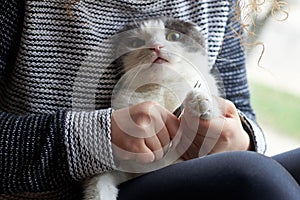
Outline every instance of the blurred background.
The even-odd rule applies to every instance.
[[[288,5],[280,4],[288,13],[288,18],[284,20],[286,14],[276,12],[272,14],[272,10],[265,4],[264,12],[260,12],[254,26],[250,27],[257,36],[253,42],[262,42],[264,46],[264,52],[260,61],[260,56],[263,49],[261,45],[254,46],[248,49],[247,65],[252,104],[256,112],[258,121],[265,133],[267,144],[267,155],[272,155],[300,147],[300,0],[286,0]]]

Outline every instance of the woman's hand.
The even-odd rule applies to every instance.
[[[126,108],[113,111],[111,121],[111,134],[114,154],[117,159],[122,160],[134,160],[142,164],[149,163],[162,158],[166,150],[168,149],[170,141],[176,135],[180,122],[173,114],[155,102],[145,102]]]
[[[241,123],[238,113],[235,106],[231,101],[219,98],[218,97],[218,102],[223,115],[215,119],[209,120],[203,120],[196,117],[192,117],[189,113],[183,113],[181,120],[183,131],[179,148],[185,149],[182,158],[186,160],[209,154],[220,152],[228,151],[243,150],[248,150],[250,143],[250,139],[248,135],[244,130]]]

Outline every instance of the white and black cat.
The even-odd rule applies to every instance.
[[[131,105],[147,101],[156,101],[172,112],[183,103],[183,107],[190,113],[195,116],[205,119],[211,119],[220,115],[220,110],[213,96],[219,96],[217,81],[208,68],[208,59],[206,49],[205,41],[198,26],[193,23],[174,19],[164,18],[159,19],[152,19],[130,25],[123,31],[115,37],[116,59],[114,63],[120,70],[121,77],[114,90],[112,98],[112,108],[117,109],[127,107]],[[126,173],[127,169],[99,175],[94,177],[87,181],[85,192],[85,200],[116,200],[118,193],[117,185],[133,177],[132,173]],[[196,83],[201,86],[194,89]]]

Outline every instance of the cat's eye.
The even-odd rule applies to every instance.
[[[144,40],[140,39],[141,38],[133,37],[135,38],[130,38],[128,41],[128,46],[132,48],[139,48],[145,45],[146,44]]]
[[[181,38],[182,37],[181,33],[175,31],[171,31],[173,32],[169,32],[166,36],[166,39],[169,41],[179,41]]]

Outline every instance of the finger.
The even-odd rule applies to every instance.
[[[136,153],[135,155],[135,159],[137,163],[144,164],[150,163],[154,161],[155,160],[155,156],[154,154],[149,148],[145,148],[144,151],[144,153]]]
[[[144,139],[133,139],[123,143],[122,146],[117,145],[113,143],[112,142],[112,147],[113,153],[116,159],[121,160],[134,160],[139,163],[144,164],[149,163],[154,161],[155,159],[154,153],[146,146]]]
[[[163,154],[167,153],[165,152],[168,151],[170,144],[171,139],[167,128],[165,125],[157,134],[158,135],[156,135],[159,141],[163,151]]]
[[[176,148],[177,152],[181,155],[185,155],[184,158],[190,157],[188,158],[193,158],[197,157],[199,150],[199,146],[203,143],[199,140],[201,140],[201,138],[197,139],[197,142],[195,138],[193,139],[192,139],[186,135],[189,135],[189,133],[186,134],[186,131],[184,131],[184,133],[181,138],[179,145]]]
[[[165,109],[162,107],[158,107],[157,110],[158,111],[160,112],[160,119],[156,119],[164,124],[162,125],[164,126],[157,126],[156,129],[158,128],[160,130],[155,130],[158,132],[157,136],[159,139],[163,148],[164,152],[167,153],[167,151],[172,150],[174,146],[176,146],[180,140],[181,133],[180,135],[178,132],[180,124],[180,120],[174,115],[169,111]],[[172,140],[172,143],[169,142]],[[172,147],[171,149],[169,148]]]
[[[182,134],[181,120],[179,119],[174,115],[170,112],[168,111],[166,118],[165,124],[169,137],[168,145],[166,147],[164,142],[163,146],[165,147],[165,153],[175,150],[176,147],[180,142]]]
[[[238,114],[236,108],[236,107],[233,102],[230,101],[226,99],[224,99],[220,97],[216,97],[216,99],[219,105],[219,107],[221,110],[221,111],[225,117],[231,117],[238,116]]]
[[[136,155],[135,155],[136,153],[126,150],[114,144],[112,144],[112,148],[114,156],[117,160],[134,160],[136,159]]]
[[[168,112],[167,114],[163,114],[158,117],[155,118],[156,122],[154,127],[156,135],[158,138],[161,144],[161,146],[164,146],[169,143],[169,142],[172,137],[170,134],[167,123],[168,123],[168,119],[169,117],[165,115],[168,115]],[[166,112],[166,110],[162,110],[162,112]]]
[[[195,131],[194,128],[190,128],[190,121],[186,121],[185,117],[181,120],[184,125],[184,133],[182,137],[181,144],[183,148],[188,148],[188,149],[185,154],[185,156],[192,158],[199,156],[207,155],[214,147],[216,143],[217,143],[222,131],[225,122],[224,117],[220,117],[210,120],[198,120],[199,125],[198,130]]]
[[[163,148],[159,139],[157,138],[159,137],[154,136],[153,137],[145,138],[145,144],[148,148],[153,153],[155,157],[155,160],[158,160],[162,158],[164,154],[163,149]]]
[[[180,124],[180,120],[174,115],[170,112],[168,112],[165,120],[165,124],[168,131],[169,135],[171,139],[175,137],[179,128]]]
[[[219,140],[221,136],[226,122],[226,118],[222,117],[218,117],[218,118],[212,120],[210,126],[207,130],[205,137],[203,139],[202,145],[200,149],[199,154],[200,156],[205,155],[206,155],[215,149],[217,146],[222,145]]]
[[[178,132],[181,136],[179,142],[176,146],[176,150],[178,154],[183,155],[190,147],[193,143],[197,134],[197,129],[191,128],[189,126],[189,121],[186,121],[186,120],[183,116],[179,119],[181,119],[180,127]],[[199,121],[198,117],[196,120]],[[199,140],[198,142],[200,142]]]

